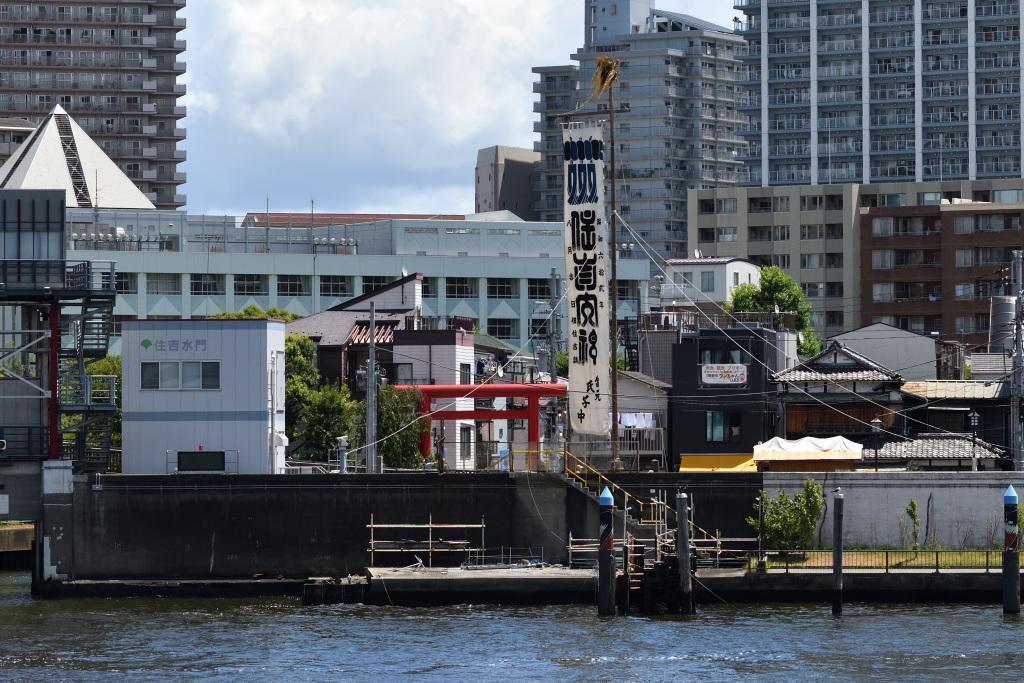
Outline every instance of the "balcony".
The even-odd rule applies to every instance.
[[[104,261],[22,260],[0,260],[0,299],[6,298],[16,300],[27,298],[49,299],[53,297],[80,296],[89,293],[104,293],[113,295],[115,291],[115,263]]]

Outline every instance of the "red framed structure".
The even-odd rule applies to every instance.
[[[420,440],[420,452],[425,459],[431,456],[430,424],[432,420],[507,420],[526,419],[530,449],[537,450],[540,442],[540,399],[548,397],[563,397],[567,395],[567,384],[488,384],[432,385],[397,385],[396,390],[419,390],[422,395],[421,413],[425,416],[426,426]],[[431,407],[434,399],[454,399],[501,398],[527,398],[527,409],[515,408],[501,410],[491,409],[472,409],[468,410],[448,409],[432,412]]]

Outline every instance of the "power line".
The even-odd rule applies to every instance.
[[[743,352],[747,353],[753,360],[770,372],[775,374],[768,365],[748,352],[738,342],[704,311],[700,309],[691,297],[680,289],[681,294],[696,308],[697,312],[705,317],[715,328],[721,332]],[[849,419],[874,429],[873,425],[853,416],[822,400],[798,386],[795,382],[785,381],[786,384],[799,391],[818,403]],[[645,240],[619,215],[618,216],[627,230],[634,236],[659,270],[668,278],[668,272],[657,262],[657,258],[662,258],[651,250]],[[826,381],[839,387],[844,391],[853,395],[884,410],[889,414],[894,414],[893,410],[861,395],[839,383],[825,378]],[[712,304],[735,321],[740,322],[732,314],[705,294],[700,293]],[[903,416],[927,427],[951,434],[954,433],[907,416]],[[911,438],[884,429],[879,431],[911,442]],[[759,339],[781,352],[781,349],[766,338],[758,335]]]

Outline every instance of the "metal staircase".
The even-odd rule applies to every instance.
[[[73,460],[76,473],[107,472],[112,443],[118,405],[118,378],[110,375],[90,375],[86,370],[89,362],[106,356],[113,327],[113,298],[105,294],[66,303],[62,308],[61,329],[61,344],[59,354],[58,395],[61,423],[63,458]]]
[[[69,115],[65,114],[54,114],[53,118],[56,125],[73,187],[79,207],[88,208],[92,207],[92,202],[88,187],[75,141]]]

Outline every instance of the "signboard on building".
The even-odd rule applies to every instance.
[[[607,226],[605,218],[603,127],[592,123],[569,123],[563,127],[564,159],[564,203],[567,288],[566,293],[569,309],[569,411],[571,428],[575,434],[609,435],[610,348],[607,270]]]
[[[711,385],[746,385],[748,381],[747,365],[743,364],[701,364],[701,383]]]

